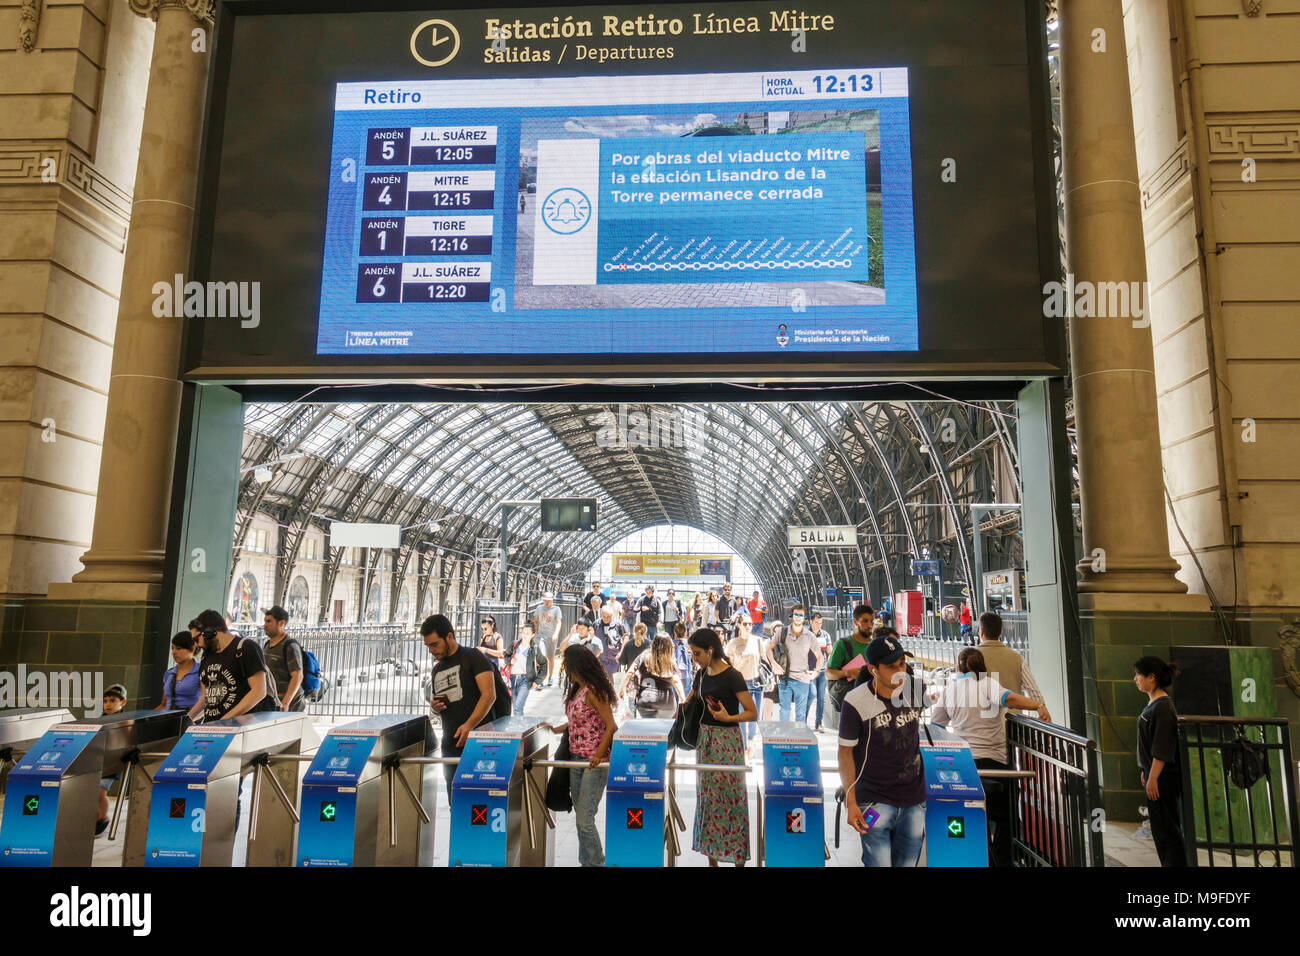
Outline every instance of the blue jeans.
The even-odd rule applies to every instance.
[[[827,683],[827,674],[825,669],[823,668],[810,686],[815,700],[815,727],[822,727],[826,703]]]
[[[758,621],[753,623],[752,628],[752,633],[757,636],[762,636],[764,632],[764,621]]]
[[[570,792],[574,807],[579,845],[579,864],[585,867],[605,866],[605,857],[596,820],[597,812],[605,790],[608,773],[607,766],[594,770],[587,768],[570,770]],[[582,759],[575,755],[574,759]]]
[[[795,721],[800,724],[806,723],[811,697],[810,692],[813,684],[809,682],[802,682],[792,678],[782,681],[778,681],[779,705],[779,721],[790,721],[791,705],[792,700],[794,705]]]
[[[756,708],[757,715],[755,721],[747,721],[741,724],[742,731],[747,747],[757,734],[757,726],[758,720],[761,716],[762,698],[762,687],[760,679],[745,682]]]
[[[657,634],[657,625],[647,625],[646,641],[653,641]]]
[[[517,716],[523,716],[525,703],[533,687],[524,676],[512,676],[511,680],[512,702],[512,715]]]
[[[867,867],[914,867],[918,865],[925,834],[925,804],[919,804],[902,808],[878,802],[874,806],[880,817],[865,834],[861,834],[863,865]],[[862,807],[865,816],[868,807]]]

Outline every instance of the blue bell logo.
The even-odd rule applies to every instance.
[[[562,187],[551,192],[543,202],[540,211],[543,222],[551,231],[561,235],[570,235],[581,231],[591,220],[591,202],[582,191],[569,187]]]

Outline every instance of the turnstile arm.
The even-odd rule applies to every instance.
[[[269,755],[263,754],[253,759],[253,785],[249,826],[249,839],[253,841],[257,839],[260,800],[263,778],[269,780],[273,791],[296,826],[300,821],[300,816],[284,789],[269,768]]]

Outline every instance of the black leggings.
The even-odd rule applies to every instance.
[[[985,779],[981,781],[985,791],[986,814],[989,833],[989,864],[995,867],[1007,867],[1012,865],[1012,839],[1010,793],[1007,779]],[[990,758],[977,758],[975,762],[978,769],[1007,770],[1009,765]]]

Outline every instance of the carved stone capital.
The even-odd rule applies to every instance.
[[[19,14],[19,34],[20,46],[23,51],[29,53],[34,51],[41,12],[41,0],[21,0]]]
[[[128,0],[129,7],[136,14],[148,17],[152,20],[157,21],[160,9],[167,7],[178,7],[183,8],[189,12],[196,22],[207,24],[212,24],[214,20],[215,0]]]

